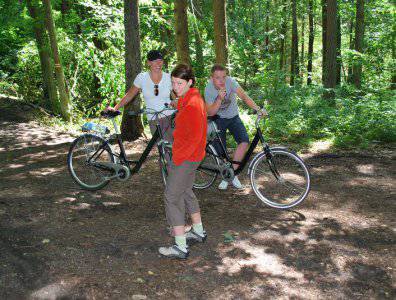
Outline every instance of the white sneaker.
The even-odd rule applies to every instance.
[[[237,189],[243,189],[243,187],[237,176],[235,176],[232,181],[232,185]]]
[[[218,187],[218,189],[222,190],[226,190],[228,186],[228,182],[224,180],[222,180]]]

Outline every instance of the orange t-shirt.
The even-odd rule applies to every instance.
[[[204,158],[205,154],[207,127],[207,118],[204,100],[201,96],[197,88],[190,88],[182,98],[179,98],[177,107],[178,111],[175,120],[175,129],[173,133],[174,139],[172,152],[173,156],[173,162],[177,165],[181,165],[184,161],[199,162]]]

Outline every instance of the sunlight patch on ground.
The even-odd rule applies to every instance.
[[[31,299],[39,300],[40,299],[59,299],[64,297],[66,298],[70,292],[71,289],[79,283],[80,279],[74,278],[73,278],[65,280],[61,280],[58,282],[50,284],[38,290],[33,292],[30,296]]]
[[[310,148],[310,152],[317,153],[328,151],[331,147],[333,143],[329,140],[325,140],[321,141],[317,141],[313,142]]]
[[[60,169],[58,168],[43,168],[41,169],[36,170],[32,171],[29,171],[29,174],[39,177],[40,176],[52,175],[58,173]]]
[[[285,266],[277,255],[264,252],[268,248],[250,244],[248,240],[243,240],[237,241],[233,244],[234,248],[240,249],[250,256],[246,258],[233,258],[225,256],[222,260],[222,265],[218,266],[217,269],[219,273],[225,273],[229,275],[235,274],[241,271],[242,268],[249,267],[254,268],[256,272],[267,274],[274,276],[282,276],[299,280],[302,280],[304,277],[302,273],[298,272],[292,268]]]
[[[23,164],[11,164],[7,166],[9,169],[15,169],[20,168],[26,166]]]
[[[356,166],[357,171],[363,174],[371,175],[375,173],[375,168],[373,164],[361,164]]]

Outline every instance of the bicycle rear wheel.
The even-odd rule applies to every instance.
[[[219,158],[215,155],[217,155],[215,148],[212,144],[208,144],[206,148],[206,153],[204,158],[197,170],[195,180],[192,188],[199,189],[205,189],[210,187],[215,181],[217,179],[218,173],[213,169],[219,165]]]
[[[83,188],[87,190],[99,190],[109,183],[109,176],[113,175],[113,171],[98,167],[101,162],[109,162],[114,163],[114,157],[109,145],[105,141],[105,140],[98,136],[90,134],[85,134],[75,139],[70,148],[67,159],[68,168],[71,175],[75,182]],[[95,154],[95,153],[100,147],[101,149]]]
[[[293,207],[302,202],[308,195],[310,188],[310,177],[308,169],[301,158],[297,155],[287,150],[286,149],[271,149],[270,155],[267,156],[264,152],[258,156],[252,167],[250,174],[250,179],[252,187],[255,193],[261,201],[270,206],[276,208],[285,209]]]

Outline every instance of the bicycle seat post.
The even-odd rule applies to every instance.
[[[115,118],[113,118],[111,119],[115,132],[117,135],[120,134],[118,127],[115,121]]]

